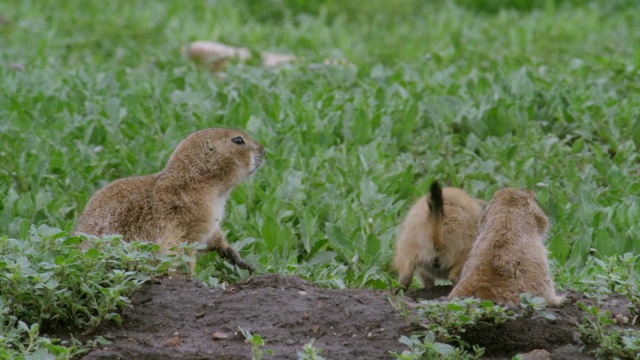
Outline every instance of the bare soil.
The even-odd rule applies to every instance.
[[[264,349],[272,349],[273,355],[265,359],[297,359],[297,354],[305,344],[315,339],[314,346],[323,349],[321,355],[328,359],[390,359],[389,351],[401,352],[407,348],[397,340],[415,329],[392,306],[387,292],[364,289],[340,290],[319,288],[301,279],[276,275],[253,276],[242,282],[222,288],[208,288],[195,281],[178,277],[160,279],[145,285],[132,295],[132,305],[122,312],[122,326],[109,325],[101,330],[100,335],[112,343],[94,349],[82,359],[123,359],[251,359],[251,348],[238,328],[247,329],[267,340]],[[551,320],[535,315],[529,318],[519,317],[515,320],[496,326],[480,326],[465,332],[464,341],[486,347],[486,359],[506,359],[538,349],[546,349],[553,359],[590,359],[575,328],[584,315],[574,303],[579,300],[591,305],[594,301],[576,293],[568,293],[569,300],[563,307],[546,310],[555,315],[556,320]],[[624,297],[614,296],[599,304],[602,308],[611,310],[614,315],[629,316]],[[422,290],[410,291],[406,296],[414,300],[440,298],[448,294],[450,287],[438,287],[428,291]]]

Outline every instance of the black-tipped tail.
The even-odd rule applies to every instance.
[[[432,232],[431,236],[435,247],[437,249],[441,248],[442,244],[441,228],[444,216],[444,205],[442,189],[438,181],[433,181],[430,187],[430,194],[428,198],[429,218],[431,225]]]
[[[428,204],[430,212],[430,216],[433,216],[441,220],[444,216],[444,207],[443,200],[442,189],[438,181],[434,181],[430,187],[430,195],[428,200]]]

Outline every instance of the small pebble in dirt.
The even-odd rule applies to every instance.
[[[303,318],[303,320],[309,320],[310,316],[308,313],[304,313]]]
[[[523,355],[521,359],[524,360],[551,360],[551,354],[547,351],[543,349],[537,349]]]
[[[205,313],[204,311],[202,312],[196,313],[195,316],[196,319],[200,319],[200,318],[204,317]]]
[[[221,331],[217,331],[213,333],[212,338],[214,340],[221,340],[229,338],[230,336],[229,334]]]
[[[305,296],[303,295],[307,295],[307,292],[305,291],[298,291],[299,294]]]
[[[621,314],[617,314],[615,317],[616,322],[620,325],[625,325],[629,323],[629,318]]]
[[[163,344],[164,347],[175,347],[179,346],[181,342],[179,336],[174,336],[174,337],[167,339]]]
[[[287,339],[285,342],[286,345],[293,345],[297,342],[295,340],[291,339]]]

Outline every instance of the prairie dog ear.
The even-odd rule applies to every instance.
[[[540,205],[535,197],[527,198],[527,203],[529,211],[531,211],[536,221],[537,227],[538,227],[538,231],[542,234],[546,232],[549,226],[548,219],[544,213],[544,211]]]
[[[549,221],[547,217],[545,216],[543,212],[539,211],[534,214],[539,233],[543,234],[547,232],[549,225]]]
[[[534,194],[532,197],[527,197],[526,200],[527,204],[529,208],[536,208],[540,207],[540,206]]]

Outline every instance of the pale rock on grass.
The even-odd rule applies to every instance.
[[[252,56],[250,50],[244,48],[231,46],[216,42],[208,41],[196,41],[181,48],[181,52],[190,59],[200,64],[208,66],[211,72],[219,72],[226,66],[229,60],[235,58],[242,62],[249,60]]]
[[[263,67],[268,68],[274,68],[282,66],[288,64],[292,63],[298,60],[297,56],[285,54],[280,54],[269,52],[263,52],[261,55],[262,59],[262,63]]]
[[[231,59],[236,59],[240,62],[243,63],[251,59],[252,55],[250,49],[239,47],[235,47],[217,42],[199,40],[181,48],[182,54],[191,60],[208,67],[211,72],[216,73],[222,71]],[[270,52],[264,52],[261,54],[262,66],[266,68],[275,68],[292,63],[298,60],[297,56],[286,54],[281,54]]]

